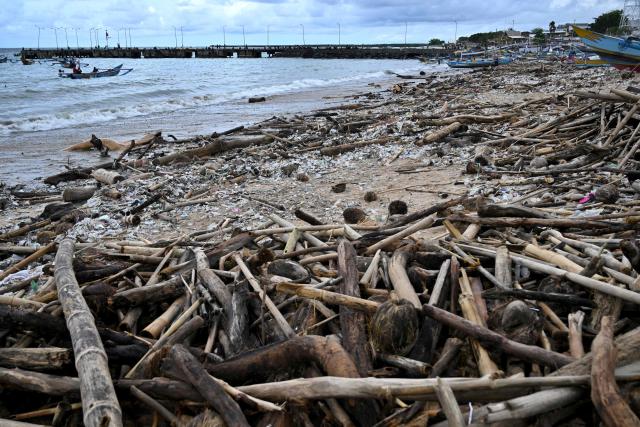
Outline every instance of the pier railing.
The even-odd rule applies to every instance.
[[[100,48],[35,49],[23,49],[21,53],[23,58],[32,59],[42,59],[60,57],[95,58],[218,58],[239,57],[244,58],[277,57],[325,58],[375,58],[400,59],[430,57],[441,57],[451,54],[451,50],[418,45],[405,46],[401,45],[335,45],[322,44],[316,45],[212,45],[205,47],[192,47],[178,48],[168,47],[122,48],[118,47]]]

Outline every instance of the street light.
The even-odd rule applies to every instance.
[[[223,25],[223,46],[226,47],[226,27],[227,26]]]
[[[65,27],[63,28],[65,32],[65,36],[67,47],[68,50],[69,48],[69,44],[68,40],[67,27]]]
[[[78,30],[81,28],[73,28],[75,31],[76,40],[77,46],[78,51],[79,49],[79,45]]]
[[[300,25],[302,29],[302,34],[303,46],[306,45],[305,38],[305,33],[304,26],[305,25],[301,24]]]
[[[120,28],[119,31],[124,31],[125,44],[125,48],[129,47],[128,46],[127,41],[127,35],[126,28]],[[119,32],[118,35],[119,37]]]
[[[244,24],[243,26],[242,24],[243,39],[243,43],[246,49],[247,44],[246,46],[245,27]]]
[[[131,32],[130,33],[131,28],[128,28],[129,41],[129,45],[130,49],[132,47],[132,43]]]
[[[43,29],[46,27],[42,27],[35,25],[35,26],[38,30],[38,43],[37,41],[38,51],[40,48],[40,37],[41,29]]]
[[[96,43],[96,47],[99,49],[100,48],[99,41],[99,30],[103,29],[101,27],[97,27],[93,30],[95,30],[95,34],[94,35]]]
[[[457,20],[453,21],[455,22],[455,29],[454,44],[458,45],[457,44],[457,34],[458,26],[458,22]]]
[[[59,49],[58,45],[57,32],[57,27],[51,27],[49,28],[54,30],[54,31],[56,43],[56,49]]]
[[[407,44],[407,38],[408,24],[409,23],[405,22],[405,27],[404,40],[405,48]]]
[[[181,46],[184,50],[184,46],[183,31],[183,26],[180,27],[181,31]]]

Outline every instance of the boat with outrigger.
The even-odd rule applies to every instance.
[[[511,63],[513,59],[509,57],[481,58],[477,58],[473,57],[469,59],[463,59],[447,61],[447,65],[451,68],[483,68],[495,66],[504,65]]]
[[[578,26],[572,27],[576,34],[583,42],[586,46],[598,54],[601,59],[618,69],[640,72],[640,39],[632,36],[625,39],[598,33]]]
[[[78,72],[64,73],[61,69],[59,72],[59,77],[65,78],[76,79],[87,79],[94,78],[111,77],[121,75],[126,75],[134,69],[132,68],[123,68],[123,63],[115,67],[107,69],[95,69],[90,72]]]

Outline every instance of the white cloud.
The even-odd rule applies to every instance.
[[[80,34],[88,42],[88,27],[103,27],[114,31],[123,27],[131,28],[134,43],[142,45],[174,45],[173,26],[183,27],[185,44],[198,45],[222,43],[222,26],[226,25],[228,43],[240,43],[244,24],[248,43],[265,43],[266,27],[270,25],[271,43],[300,43],[300,24],[304,24],[307,43],[335,42],[337,38],[337,22],[341,22],[343,43],[400,42],[404,40],[404,23],[408,22],[409,30],[408,41],[423,41],[435,37],[451,40],[455,32],[454,21],[458,21],[458,35],[510,27],[514,21],[517,28],[528,29],[538,26],[546,27],[552,19],[558,24],[576,21],[587,22],[603,12],[622,7],[622,0],[494,0],[488,4],[485,0],[264,0],[59,0],[10,0],[0,8],[0,29],[3,33],[0,46],[35,46],[37,34],[36,25],[43,27],[82,27]],[[45,29],[41,45],[54,45],[53,32]]]

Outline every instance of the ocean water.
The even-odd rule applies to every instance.
[[[102,59],[83,59],[83,71],[90,71],[93,67],[108,68],[122,63],[124,68],[134,68],[130,73],[116,77],[81,80],[62,79],[57,76],[59,66],[44,61],[28,66],[18,63],[0,63],[0,180],[11,183],[25,182],[60,171],[65,164],[76,164],[99,160],[94,153],[70,153],[62,151],[65,146],[81,141],[92,134],[124,141],[138,137],[147,132],[159,130],[178,138],[224,130],[239,125],[247,125],[277,114],[302,113],[336,103],[344,102],[344,96],[370,90],[369,83],[390,81],[392,73],[407,74],[442,70],[443,66],[421,64],[417,61],[297,59],[273,58],[249,59]],[[247,98],[265,95],[267,102],[249,104]]]

